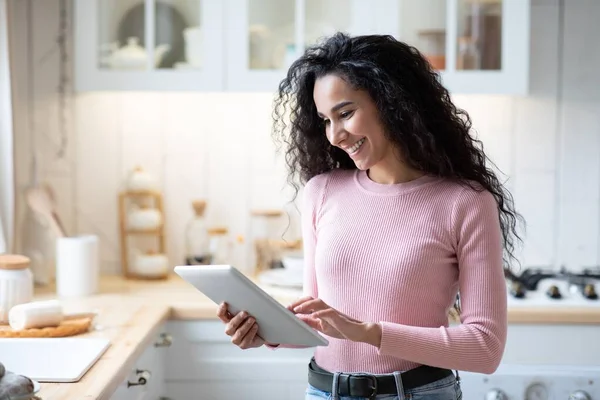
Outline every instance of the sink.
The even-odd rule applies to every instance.
[[[7,338],[0,340],[0,361],[8,371],[23,375],[40,382],[78,382],[82,377],[110,346],[110,340],[101,338]]]

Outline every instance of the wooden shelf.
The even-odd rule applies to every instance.
[[[128,229],[124,232],[127,234],[130,235],[154,235],[159,236],[163,235],[162,227],[158,229],[146,230],[142,230]]]
[[[137,274],[132,271],[129,264],[129,248],[130,244],[128,240],[129,236],[141,236],[150,237],[155,236],[158,240],[158,246],[157,253],[166,255],[164,213],[162,194],[156,191],[126,191],[119,194],[119,214],[121,254],[121,263],[122,275],[127,279],[150,280],[162,280],[168,278],[168,268],[164,274],[147,276]],[[137,229],[131,229],[127,227],[127,212],[129,204],[145,198],[151,199],[153,203],[153,207],[161,213],[162,222],[159,228],[143,230]]]

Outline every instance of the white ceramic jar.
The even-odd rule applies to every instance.
[[[30,263],[30,258],[21,255],[3,254],[0,257],[0,324],[7,324],[9,311],[14,306],[32,301],[33,295],[33,275],[29,267]]]
[[[138,166],[131,172],[128,178],[127,182],[127,186],[128,190],[133,191],[153,191],[158,190],[158,186],[156,178],[151,174],[147,172]]]
[[[152,230],[157,229],[161,226],[162,222],[162,215],[158,209],[152,208],[140,207],[136,205],[132,205],[128,214],[128,228],[134,230]]]
[[[151,278],[164,276],[168,274],[168,270],[169,262],[167,256],[162,254],[149,251],[145,253],[138,252],[134,257],[132,272],[138,276]]]

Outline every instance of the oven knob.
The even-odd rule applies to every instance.
[[[485,396],[485,400],[508,400],[508,397],[502,390],[498,389],[493,389],[488,392],[487,392]]]
[[[525,296],[525,291],[524,287],[521,283],[517,282],[511,285],[511,287],[510,294],[515,298],[524,298]]]
[[[579,390],[574,392],[569,396],[569,400],[592,400],[591,396],[587,393],[584,391]]]
[[[547,295],[551,298],[556,299],[560,299],[562,296],[557,286],[553,285],[551,286],[550,286],[547,292]]]
[[[588,299],[594,300],[598,299],[598,295],[595,290],[595,286],[592,284],[586,284],[584,288],[584,296]]]

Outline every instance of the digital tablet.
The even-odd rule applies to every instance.
[[[256,319],[259,329],[257,334],[267,342],[277,344],[311,347],[328,345],[328,340],[297,317],[233,266],[227,265],[195,265],[193,266],[176,266],[173,271],[218,305],[226,301],[230,313],[234,315],[241,311],[245,311]]]

